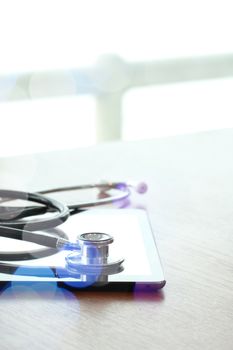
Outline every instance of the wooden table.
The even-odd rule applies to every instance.
[[[0,179],[2,188],[13,188],[35,190],[63,185],[91,182],[101,179],[133,179],[146,181],[149,186],[149,192],[145,196],[133,195],[133,206],[142,206],[147,208],[153,227],[164,268],[167,284],[161,293],[100,292],[86,292],[62,290],[55,295],[52,289],[33,293],[23,290],[3,291],[0,298],[0,349],[102,349],[144,349],[169,350],[196,349],[201,350],[216,349],[232,350],[233,344],[233,130],[225,130],[149,141],[107,144],[91,148],[12,158],[5,158],[0,161]]]

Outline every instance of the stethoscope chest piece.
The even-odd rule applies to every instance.
[[[123,258],[119,259],[114,259],[109,256],[109,244],[113,243],[113,237],[108,234],[104,233],[96,232],[91,232],[87,233],[84,233],[78,236],[77,242],[80,248],[80,251],[71,253],[66,258],[67,269],[71,274],[94,275],[106,275],[104,276],[110,275],[121,272],[123,268],[122,264],[124,260]]]

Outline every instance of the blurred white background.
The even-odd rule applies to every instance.
[[[32,0],[0,0],[0,75],[10,75],[25,72],[86,67],[93,65],[100,56],[107,54],[115,54],[128,62],[161,60],[171,58],[233,53],[233,25],[232,16],[233,6],[232,1],[222,0],[117,0],[42,0],[38,1]],[[173,135],[212,129],[233,127],[233,78],[228,78],[131,89],[123,96],[122,115],[123,140],[132,140]],[[92,145],[96,143],[96,105],[94,97],[89,95],[34,99],[32,100],[0,102],[0,121],[1,125],[0,156],[27,153]]]

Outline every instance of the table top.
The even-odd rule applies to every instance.
[[[102,292],[60,290],[55,294],[52,290],[28,291],[21,288],[2,291],[0,298],[0,349],[20,349],[32,346],[35,350],[46,349],[154,349],[159,350],[206,349],[232,349],[233,337],[233,163],[233,129],[146,141],[105,144],[94,147],[11,158],[1,158],[0,163],[0,179],[2,188],[11,188],[34,191],[46,188],[81,183],[95,182],[99,179],[123,180],[128,179],[142,180],[148,182],[149,190],[144,196],[132,195],[132,207],[143,207],[147,209],[155,236],[163,265],[167,284],[160,293]]]

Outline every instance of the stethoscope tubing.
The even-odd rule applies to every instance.
[[[43,205],[55,212],[53,216],[49,218],[46,217],[27,221],[18,220],[17,218],[10,218],[5,221],[0,219],[0,226],[5,227],[9,227],[18,229],[22,230],[26,227],[27,231],[33,231],[49,229],[55,227],[59,225],[67,220],[70,214],[69,209],[66,205],[56,200],[40,194],[38,193],[25,192],[21,191],[9,190],[0,190],[0,196],[4,198],[9,198],[13,200],[18,199],[35,202]],[[9,207],[5,207],[5,215],[8,209],[10,211]],[[21,206],[21,213],[24,209]]]
[[[121,192],[109,197],[104,198],[100,198],[95,201],[90,201],[80,202],[75,204],[67,205],[67,207],[69,210],[69,214],[72,215],[89,208],[92,207],[104,205],[121,201],[123,201],[130,196],[130,189],[125,183],[121,182],[113,183],[100,183],[84,185],[64,187],[50,189],[36,192],[35,194],[42,195],[47,197],[48,194],[78,190],[91,189],[96,188],[102,191],[106,190],[115,189]],[[25,217],[40,215],[57,210],[58,202],[53,199],[49,198],[54,205],[48,206],[48,203],[43,203],[47,206],[28,206],[23,208],[21,207],[16,207],[6,206],[2,209],[0,206],[0,214],[8,215],[9,219],[7,222],[9,223],[10,218],[14,218],[14,227],[21,227],[17,226],[16,219],[21,219]],[[6,201],[11,200],[14,195],[17,196],[18,191],[13,191],[13,196],[4,200]],[[0,197],[4,197],[4,190],[0,190]],[[26,192],[21,192],[25,194],[25,198],[16,198],[19,199],[26,199]],[[55,226],[52,221],[50,228]],[[27,200],[30,200],[29,195]],[[19,225],[23,223],[20,221]]]
[[[41,206],[12,207],[8,206],[0,207],[0,236],[5,237],[32,242],[51,248],[57,248],[60,238],[49,235],[45,232],[34,232],[37,231],[44,231],[56,227],[66,221],[70,215],[78,213],[91,207],[123,201],[131,195],[130,188],[131,185],[124,182],[103,182],[91,184],[56,188],[40,191],[35,193],[11,190],[0,190],[0,197],[5,201],[18,199],[35,202],[43,205]],[[67,205],[47,196],[48,194],[69,191],[89,189],[93,189],[94,188],[99,189],[104,196],[110,189],[118,190],[118,194],[105,196],[94,201],[82,202],[70,205]],[[139,193],[144,193],[147,189],[146,184],[142,183],[137,186]],[[39,216],[39,218],[30,218],[30,221],[25,218]],[[42,214],[50,213],[51,215],[47,216]]]

